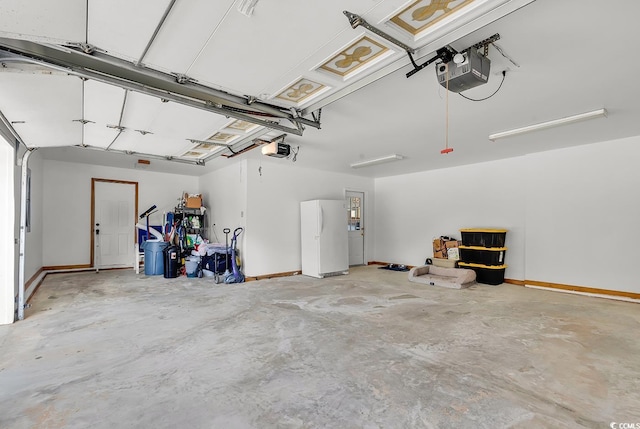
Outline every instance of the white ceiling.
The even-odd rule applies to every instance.
[[[640,85],[636,76],[640,61],[635,51],[640,32],[635,19],[640,15],[640,2],[585,0],[479,0],[469,3],[479,18],[458,17],[435,25],[414,38],[390,24],[388,19],[413,2],[404,0],[363,0],[304,2],[297,0],[259,1],[251,18],[237,11],[238,1],[177,0],[101,1],[89,0],[32,1],[4,0],[0,4],[0,37],[58,45],[87,42],[111,56],[162,72],[185,75],[202,85],[240,96],[254,96],[276,106],[310,112],[322,106],[321,129],[306,127],[302,136],[288,134],[286,142],[299,147],[298,166],[377,177],[512,157],[530,153],[640,134],[640,104],[636,100]],[[141,154],[178,157],[197,146],[192,140],[206,140],[218,132],[238,134],[238,141],[279,136],[283,132],[259,127],[248,132],[229,129],[231,118],[92,80],[84,81],[67,73],[22,63],[7,63],[0,71],[0,110],[29,147],[38,147],[49,158],[133,168]],[[347,9],[416,49],[419,64],[432,57],[435,50],[449,44],[459,51],[499,32],[501,39],[496,43],[519,67],[490,46],[491,72],[488,84],[463,92],[467,97],[484,98],[498,89],[505,69],[504,83],[496,94],[485,101],[471,102],[439,86],[433,64],[408,79],[409,58],[402,49],[360,27],[352,29],[342,11]],[[319,67],[365,35],[389,49],[357,73],[341,77]],[[607,117],[491,142],[488,134],[602,108],[608,111]],[[153,159],[148,169],[198,175],[233,162],[223,156],[207,161],[204,167]],[[275,97],[302,77],[324,88],[298,103]],[[350,163],[396,153],[406,157],[402,161],[359,169],[350,168]],[[455,151],[444,156],[447,94],[448,98],[449,144]],[[240,156],[262,157],[257,148]],[[160,22],[158,35],[144,52]],[[212,153],[231,153],[217,146]],[[126,156],[115,151],[137,152]],[[76,147],[84,145],[108,151]],[[172,9],[161,22],[169,4]],[[288,163],[287,158],[271,161]]]

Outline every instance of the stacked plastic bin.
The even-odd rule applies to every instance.
[[[460,259],[458,266],[462,268],[471,268],[476,272],[477,282],[492,285],[497,285],[504,282],[504,274],[507,266],[504,262],[506,253],[505,240],[507,230],[501,229],[488,229],[471,228],[467,229],[461,229],[462,243],[459,247],[459,253]]]

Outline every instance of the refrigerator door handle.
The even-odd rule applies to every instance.
[[[324,227],[323,216],[323,209],[321,205],[319,208],[319,227],[318,236],[321,235],[322,232]]]

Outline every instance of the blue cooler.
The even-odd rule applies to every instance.
[[[164,271],[164,257],[163,250],[170,245],[168,242],[152,240],[147,240],[142,245],[144,252],[144,271],[145,275],[163,275]]]

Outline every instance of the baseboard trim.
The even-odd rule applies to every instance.
[[[42,281],[46,275],[45,271],[42,266],[25,284],[25,292],[26,298],[24,302],[28,304],[31,299],[39,288],[42,283]],[[33,289],[30,285],[34,284]]]
[[[262,275],[256,276],[246,276],[245,278],[245,282],[249,282],[254,281],[274,278],[283,277],[287,277],[301,274],[301,271],[297,270],[297,271],[282,272]]]
[[[640,302],[640,293],[594,288],[581,286],[531,280],[525,280],[509,279],[505,278],[504,283],[527,287],[537,289],[569,293],[608,299],[615,299],[630,302]],[[86,270],[94,268],[89,264],[84,264],[80,265],[46,266],[39,269],[25,284],[25,302],[28,303],[33,297],[47,275],[51,274]],[[246,282],[275,278],[293,276],[302,274],[300,270],[295,271],[281,272],[255,276],[248,276],[244,278]],[[379,265],[384,266],[389,264],[388,262],[374,261],[369,261],[366,265]],[[113,268],[114,269],[131,269],[131,267]]]
[[[246,282],[261,280],[282,277],[286,277],[300,275],[303,273],[299,270],[295,271],[292,271],[275,273],[256,276],[246,276],[245,279]],[[366,264],[367,266],[374,265],[389,265],[389,263],[375,261],[371,261]]]
[[[504,283],[512,284],[529,288],[543,290],[575,294],[585,296],[626,301],[631,302],[640,303],[640,293],[602,289],[548,282],[529,280],[505,279]]]
[[[25,281],[25,290],[29,288],[30,286],[37,278],[39,276],[43,273],[44,269],[42,266],[26,283]]]
[[[610,299],[620,300],[629,302],[640,303],[640,293],[602,289],[548,282],[544,282],[532,280],[522,280],[505,278],[504,283],[533,288],[538,289],[577,294],[579,295]],[[377,261],[370,261],[367,265],[387,265],[390,263]]]
[[[41,267],[30,279],[25,282],[24,291],[25,300],[25,304],[28,304],[31,299],[40,286],[43,280],[46,276],[47,272]],[[17,306],[19,297],[18,293],[14,297],[14,306]],[[17,307],[13,309],[17,312]]]
[[[39,289],[47,275],[54,274],[86,271],[95,269],[89,264],[84,264],[80,265],[47,266],[41,267],[29,280],[25,282],[25,304],[29,304],[30,300],[35,296],[35,294]],[[119,267],[115,268],[107,268],[101,269],[101,271],[112,270],[118,270],[133,269],[130,267]],[[15,297],[16,304],[18,300],[18,294]]]
[[[551,290],[563,291],[568,292],[613,299],[616,298],[624,298],[634,300],[640,300],[640,293],[595,288],[547,282],[544,282],[532,280],[524,280],[525,287],[541,288]]]
[[[91,264],[80,264],[78,265],[66,265],[50,266],[46,266],[42,267],[43,272],[44,271],[58,271],[65,270],[86,269],[93,268]]]

